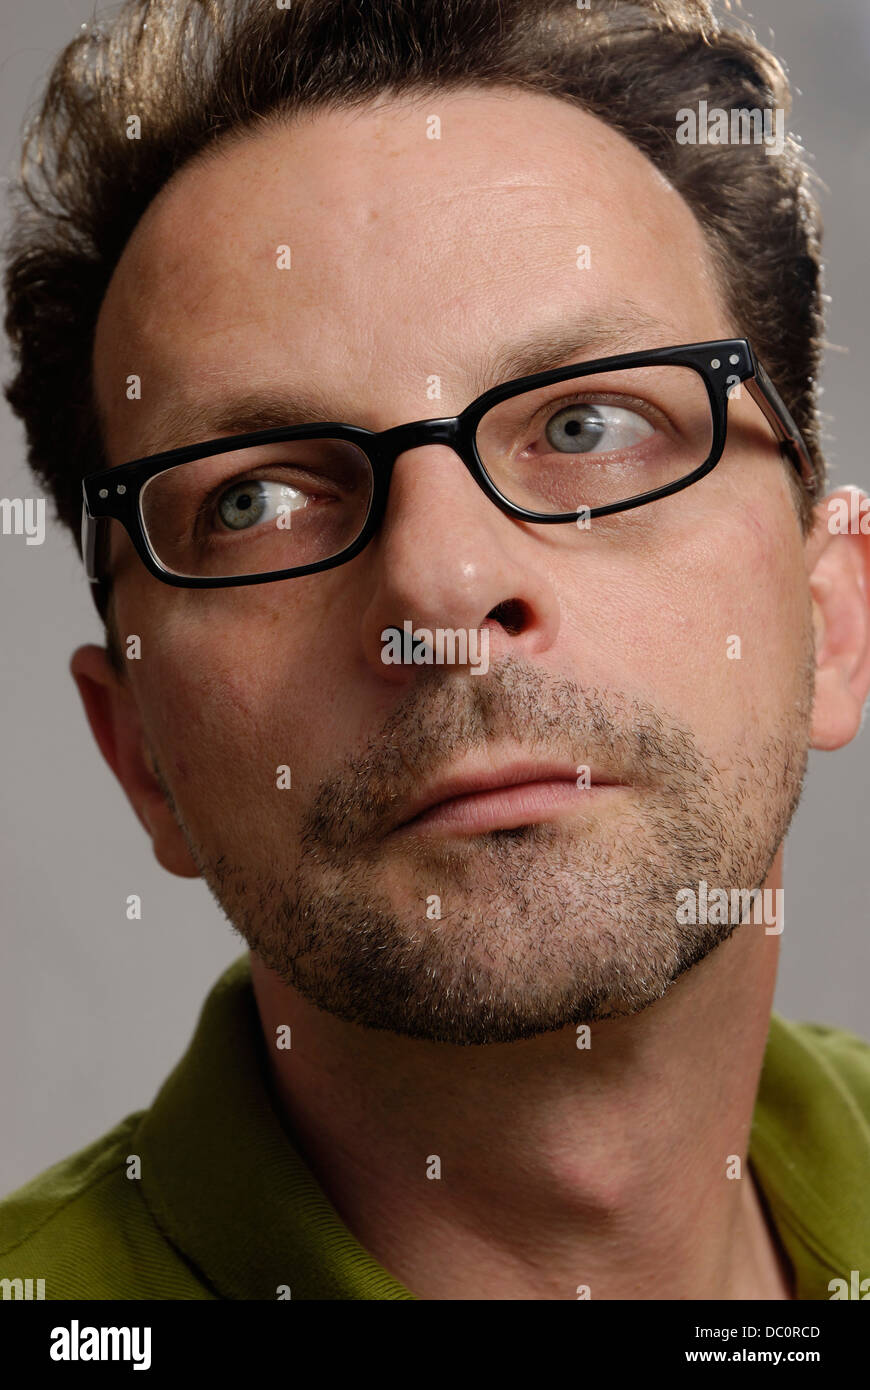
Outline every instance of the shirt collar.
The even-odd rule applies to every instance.
[[[191,1045],[147,1111],[135,1140],[142,1158],[141,1192],[160,1229],[187,1257],[220,1298],[277,1300],[280,1286],[289,1286],[290,1298],[368,1300],[415,1298],[371,1257],[348,1230],[285,1132],[267,1086],[265,1048],[251,983],[249,956],[243,955],[221,976],[205,1003]]]
[[[219,1298],[277,1300],[281,1286],[289,1288],[291,1298],[364,1300],[415,1299],[357,1241],[338,1214],[290,1138],[270,1093],[265,1047],[251,982],[249,957],[245,953],[224,972],[206,1000],[190,1046],[144,1116],[135,1139],[142,1159],[141,1193],[159,1228],[184,1254]],[[772,1015],[751,1136],[749,1159],[795,1273],[798,1298],[829,1298],[828,1281],[857,1269],[870,1277],[870,1126],[830,1063],[799,1027]]]
[[[796,1023],[772,1014],[751,1132],[749,1157],[785,1249],[795,1270],[797,1299],[830,1300],[829,1282],[835,1278],[849,1280],[854,1269],[862,1279],[870,1276],[870,1120],[854,1098],[862,1085],[870,1098],[870,1048],[853,1034],[821,1025]]]

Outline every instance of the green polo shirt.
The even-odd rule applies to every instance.
[[[415,1297],[371,1257],[345,1226],[289,1137],[270,1095],[263,1042],[246,953],[221,976],[205,1002],[192,1042],[149,1109],[132,1114],[99,1140],[53,1166],[0,1202],[0,1278],[45,1280],[45,1299],[277,1299],[284,1287],[293,1299],[411,1299]],[[850,1033],[815,1024],[790,1023],[773,1014],[752,1128],[749,1158],[795,1272],[799,1299],[829,1299],[832,1278],[870,1277],[870,1044]]]

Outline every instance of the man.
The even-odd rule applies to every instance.
[[[71,665],[95,737],[169,873],[203,877],[250,950],[214,987],[189,1050],[152,1104],[3,1202],[0,1274],[46,1278],[46,1298],[829,1299],[854,1270],[870,1276],[870,1045],[853,1035],[770,1016],[783,917],[783,841],[800,794],[808,748],[837,749],[856,737],[870,683],[870,544],[860,528],[831,526],[837,503],[863,514],[850,488],[824,498],[814,390],[821,332],[816,212],[795,142],[678,140],[687,108],[784,110],[788,95],[780,66],[747,35],[720,29],[703,0],[568,7],[565,3],[299,0],[291,7],[136,2],[62,55],[43,114],[44,172],[70,222],[46,206],[21,224],[7,283],[19,372],[8,393],[28,426],[32,460],[75,529],[85,481],[83,548],[109,645],[80,647]]]

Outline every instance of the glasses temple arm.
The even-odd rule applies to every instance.
[[[109,527],[108,518],[91,517],[86,498],[84,498],[82,507],[81,538],[81,551],[87,577],[90,583],[91,592],[100,617],[104,619],[109,596],[110,584],[104,579]]]
[[[749,393],[759,406],[773,429],[782,442],[783,451],[798,469],[808,490],[814,495],[817,489],[817,478],[811,457],[800,430],[764,368],[756,359],[754,365],[756,374],[746,380],[745,384]]]

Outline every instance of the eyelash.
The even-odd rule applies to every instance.
[[[602,392],[576,393],[566,398],[557,397],[552,401],[544,404],[538,414],[546,413],[548,417],[576,404],[605,405],[613,405],[619,408],[632,410],[650,420],[650,423],[663,422],[673,429],[673,422],[661,411],[650,402],[632,396]]]
[[[262,464],[257,468],[223,480],[212,489],[203,500],[193,519],[191,531],[195,535],[203,518],[214,514],[217,501],[222,494],[233,487],[242,485],[243,483],[264,480],[269,481],[268,472],[283,465],[277,462],[272,464]],[[306,470],[295,469],[297,476],[303,476]],[[211,535],[216,534],[212,530]]]

